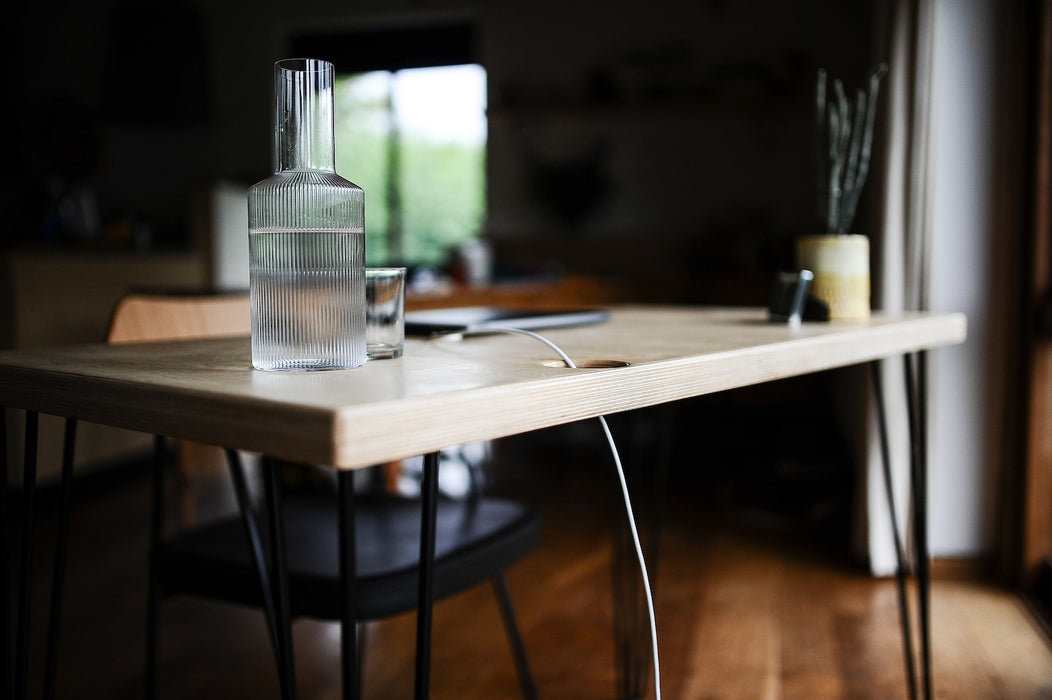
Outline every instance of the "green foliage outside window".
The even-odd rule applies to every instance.
[[[427,102],[428,96],[405,94],[413,85],[396,87],[403,74],[415,71],[366,73],[338,78],[335,92],[336,164],[338,173],[365,189],[367,264],[441,265],[451,248],[479,237],[485,211],[485,148],[484,73],[479,97],[479,66],[453,67],[468,70],[467,88],[439,81],[457,80],[454,69],[417,69],[432,72],[418,76],[413,84],[448,90],[449,100],[433,100],[433,112]]]

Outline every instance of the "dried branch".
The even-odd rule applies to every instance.
[[[835,101],[826,106],[826,72],[819,69],[816,96],[816,167],[818,180],[817,209],[829,234],[844,234],[850,230],[868,172],[872,149],[872,139],[880,81],[887,72],[887,64],[881,64],[871,75],[867,92],[858,90],[853,109],[847,98],[841,81],[834,80]]]
[[[825,122],[827,106],[826,90],[827,80],[825,69],[819,69],[817,75],[815,115],[813,141],[816,181],[815,193],[816,197],[816,214],[819,221],[826,220],[828,203],[827,188],[827,161],[825,151]]]

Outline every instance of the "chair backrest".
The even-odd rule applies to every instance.
[[[108,343],[124,343],[226,336],[250,335],[250,296],[246,293],[206,293],[196,294],[174,293],[130,293],[119,301],[112,315],[107,338]]]

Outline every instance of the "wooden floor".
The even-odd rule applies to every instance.
[[[655,577],[662,697],[748,699],[901,698],[905,691],[894,583],[870,578],[844,554],[843,521],[803,509],[771,508],[758,498],[746,498],[722,481],[673,477],[664,514],[661,554],[649,562]],[[621,517],[608,459],[598,447],[557,455],[549,442],[516,438],[496,446],[501,466],[493,475],[492,488],[542,503],[546,512],[546,533],[539,550],[509,571],[509,583],[542,699],[615,698],[616,679],[612,638],[611,523]],[[77,498],[74,514],[58,684],[59,698],[123,700],[142,697],[144,618],[146,480],[141,476]],[[1017,597],[996,587],[968,581],[937,581],[933,593],[935,692],[937,698],[1052,698],[1052,648]],[[176,599],[162,607],[160,698],[277,698],[276,679],[260,613],[192,599]],[[519,698],[515,673],[491,591],[485,586],[436,605],[432,686],[434,698]],[[367,626],[366,698],[412,697],[414,616],[408,615]],[[338,698],[338,629],[333,625],[300,620],[293,631],[301,698]],[[53,518],[45,512],[38,532],[38,584],[34,601],[32,696],[39,697],[46,601],[46,551],[52,539]],[[218,503],[199,495],[179,506],[188,512]]]

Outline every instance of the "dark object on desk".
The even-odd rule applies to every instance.
[[[162,439],[157,437],[153,480],[148,615],[147,696],[156,696],[158,607],[163,597],[186,594],[273,610],[270,589],[261,585],[257,559],[270,532],[266,522],[256,525],[244,512],[163,536],[167,450]],[[437,600],[458,593],[489,579],[494,587],[526,698],[537,696],[502,571],[532,551],[541,539],[541,515],[536,509],[517,502],[484,497],[474,478],[472,489],[465,499],[437,503],[432,599]],[[352,581],[355,616],[359,622],[418,609],[422,522],[420,501],[378,493],[365,493],[352,496],[355,574]],[[284,498],[283,514],[288,568],[290,616],[340,620],[345,593],[340,574],[340,501],[345,491],[317,486],[293,491]],[[119,303],[111,321],[110,340],[124,342],[224,335],[239,331],[248,300],[209,295],[171,296],[134,295]],[[237,451],[226,450],[227,462],[239,503],[251,509],[244,468]],[[282,650],[276,623],[269,631],[280,664],[292,654]],[[137,311],[148,301],[149,314]],[[303,469],[325,469],[304,464]]]
[[[796,324],[802,321],[829,321],[829,310],[827,305],[809,293],[813,275],[810,270],[801,270],[797,272],[778,272],[772,288],[769,310],[769,319],[773,322]]]
[[[598,323],[609,319],[609,312],[602,309],[509,309],[496,307],[476,306],[425,310],[410,312],[405,315],[405,334],[417,336],[427,336],[499,327],[511,327],[528,330],[532,330]]]
[[[801,318],[806,321],[827,322],[831,319],[828,305],[823,302],[816,297],[809,294],[805,301],[804,311]]]

